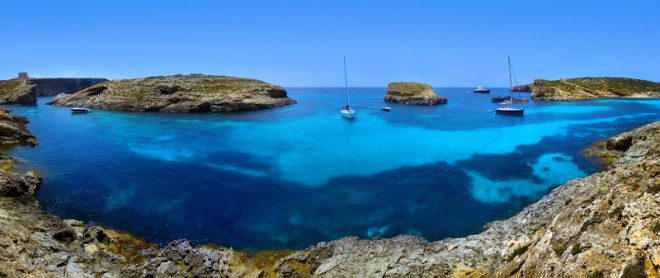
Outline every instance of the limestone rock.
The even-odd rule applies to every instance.
[[[603,98],[632,97],[656,97],[660,96],[660,83],[636,79],[628,78],[598,77],[587,77],[583,78],[568,78],[557,80],[550,80],[536,79],[532,85],[532,98],[535,100],[553,100],[557,101],[576,100],[581,100]]]
[[[393,82],[388,85],[385,101],[394,103],[398,103],[410,105],[423,105],[425,106],[443,104],[447,104],[447,97],[439,96],[435,93],[430,85],[412,82]]]
[[[295,103],[295,101],[287,97],[286,91],[281,87],[253,79],[211,75],[192,74],[186,75],[158,76],[134,79],[114,80],[101,83],[72,94],[61,94],[48,104],[67,106],[86,106],[90,108],[129,111],[194,113],[199,112],[225,112],[271,108],[279,107]]]

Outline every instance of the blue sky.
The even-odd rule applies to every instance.
[[[12,78],[20,70],[39,76],[128,78],[179,73],[204,73],[251,77],[286,86],[339,86],[343,85],[342,54],[348,57],[350,83],[354,86],[386,86],[388,82],[409,80],[430,83],[436,86],[507,86],[506,55],[510,54],[520,83],[530,82],[535,78],[555,79],[562,77],[595,76],[621,76],[660,81],[660,1],[454,1],[450,3],[438,1],[359,1],[355,0],[225,1],[113,1],[75,0],[65,1],[1,0],[0,8],[0,79]]]

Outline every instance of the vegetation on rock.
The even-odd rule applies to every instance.
[[[393,82],[388,85],[385,101],[389,102],[413,105],[434,105],[447,103],[447,98],[439,96],[434,92],[431,85],[413,82]]]
[[[660,96],[660,83],[630,78],[606,77],[587,77],[583,78],[571,78],[555,80],[536,79],[532,85],[532,98],[536,100],[579,100],[601,98],[630,97],[655,97]]]
[[[295,101],[287,97],[287,92],[283,88],[259,80],[253,79],[211,75],[192,74],[186,75],[158,76],[134,79],[114,80],[100,83],[70,95],[59,95],[49,104],[68,106],[86,106],[91,108],[130,111],[171,112],[191,113],[196,112],[226,112],[280,107],[295,103]]]
[[[36,95],[34,91],[34,85],[30,85],[27,80],[15,79],[0,81],[0,104],[19,104],[28,105],[36,103]]]

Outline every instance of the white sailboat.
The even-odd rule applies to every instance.
[[[507,102],[501,104],[502,107],[498,107],[495,111],[497,114],[510,115],[524,115],[524,106],[521,102],[522,108],[517,108],[513,107],[514,102],[511,93],[513,87],[512,74],[515,81],[515,75],[512,68],[510,58],[511,57],[507,56],[508,60],[509,72],[510,88],[509,93],[511,97],[511,101]],[[517,82],[516,80],[516,84],[517,86]]]
[[[348,88],[347,75],[346,64],[346,60],[345,56],[343,57],[344,63],[345,83],[346,101],[346,105],[342,108],[340,112],[342,116],[343,117],[349,119],[353,119],[356,113],[356,111],[350,107],[350,96]]]

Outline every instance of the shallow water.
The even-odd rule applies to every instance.
[[[160,243],[185,237],[199,243],[210,242],[243,249],[299,248],[349,235],[365,238],[406,233],[434,240],[479,232],[483,224],[515,213],[556,186],[576,177],[584,177],[596,170],[579,152],[591,142],[660,119],[660,100],[606,100],[571,102],[541,102],[527,104],[525,117],[505,116],[485,112],[495,108],[488,99],[507,92],[497,88],[489,95],[472,94],[469,88],[437,88],[436,92],[449,97],[449,104],[432,107],[391,106],[392,112],[382,112],[384,88],[354,88],[352,98],[358,114],[354,121],[342,119],[338,114],[343,101],[342,88],[291,88],[288,93],[300,103],[279,109],[227,114],[167,114],[96,111],[82,115],[72,115],[67,108],[43,105],[49,99],[39,99],[39,105],[31,107],[13,106],[14,112],[28,117],[31,121],[29,128],[39,138],[40,146],[15,148],[10,154],[27,161],[20,167],[39,170],[45,178],[37,197],[45,209],[65,218],[75,218],[126,230]]]

